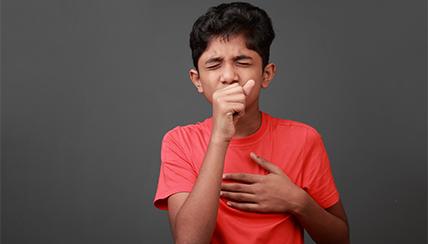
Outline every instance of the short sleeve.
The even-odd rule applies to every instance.
[[[337,190],[331,170],[330,164],[324,145],[318,132],[311,128],[307,132],[305,144],[305,156],[303,164],[303,183],[302,187],[319,205],[325,209],[332,206],[339,201],[339,194]]]
[[[167,210],[167,198],[175,193],[184,192],[190,192],[197,177],[197,173],[194,167],[191,163],[183,146],[186,145],[183,141],[179,126],[165,135],[162,142],[161,157],[161,166],[157,190],[154,202],[155,207],[163,210]]]

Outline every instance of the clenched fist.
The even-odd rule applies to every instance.
[[[237,82],[217,90],[214,92],[212,100],[213,106],[213,125],[212,136],[213,136],[222,141],[229,142],[233,137],[235,133],[235,126],[239,119],[245,115],[246,102],[246,98],[250,95],[253,88],[255,84],[255,80],[250,80],[242,87]]]

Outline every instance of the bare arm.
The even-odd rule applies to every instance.
[[[218,208],[221,182],[221,178],[223,171],[224,158],[228,145],[222,145],[210,143],[206,153],[205,158],[196,182],[191,192],[176,194],[168,198],[168,212],[172,231],[175,243],[209,243],[214,229]]]
[[[310,196],[306,194],[304,203],[300,209],[296,212],[294,214],[314,241],[319,244],[328,243],[337,243],[346,244],[350,243],[348,222],[341,200],[331,207],[326,209],[321,208]]]
[[[245,99],[251,89],[254,85],[254,81],[242,87],[237,84],[228,86],[215,92],[213,96],[213,127],[209,144],[199,173],[195,183],[190,193],[181,193],[173,195],[168,198],[168,212],[172,231],[175,243],[209,243],[214,230],[218,209],[223,170],[225,157],[229,144],[235,133],[235,126],[238,120],[244,115],[245,109]]]

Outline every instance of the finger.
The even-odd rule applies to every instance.
[[[256,198],[254,194],[244,193],[240,193],[224,191],[221,191],[220,195],[223,199],[224,198],[228,199],[234,202],[239,202],[254,203],[256,199],[254,198]]]
[[[227,204],[229,206],[236,209],[244,211],[253,212],[261,212],[259,204],[255,203],[246,203],[240,202],[228,201]]]
[[[223,180],[236,181],[244,183],[255,183],[259,181],[260,177],[260,175],[251,174],[243,173],[229,173],[223,175]]]
[[[226,96],[228,96],[234,94],[242,94],[244,93],[243,88],[236,83],[217,89],[213,94],[213,99],[220,98]]]
[[[244,92],[246,96],[249,96],[250,95],[252,90],[255,85],[255,81],[253,80],[249,80],[243,87]]]
[[[245,114],[245,104],[241,103],[236,103],[235,102],[234,107],[231,111],[233,116],[233,122],[235,126],[236,124],[240,118],[242,118]]]
[[[245,102],[245,95],[241,93],[242,94],[236,93],[238,94],[230,94],[226,96],[219,98],[223,101],[230,103],[239,103],[244,104]]]
[[[224,95],[220,96],[220,95],[213,96],[213,101],[217,110],[227,112],[231,114],[229,115],[232,115],[236,113],[241,115],[245,110],[245,96],[243,93],[239,94],[233,94],[233,93],[229,95]]]
[[[251,185],[239,183],[222,183],[221,186],[221,190],[224,191],[234,192],[247,193],[252,193],[254,192],[251,187]]]
[[[282,170],[277,166],[271,163],[265,159],[256,155],[255,153],[251,152],[251,158],[259,165],[270,173],[282,173]]]
[[[228,85],[217,90],[220,92],[222,92],[226,94],[241,92],[242,94],[242,87],[237,83],[233,83],[235,84]]]

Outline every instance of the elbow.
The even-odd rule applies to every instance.
[[[350,240],[349,229],[344,233],[343,234],[342,238],[340,238],[340,240],[333,243],[340,244],[350,244]]]
[[[350,244],[351,240],[350,242],[350,239],[349,232],[344,243],[345,244]]]
[[[350,240],[349,229],[348,230],[344,236],[341,241],[337,242],[337,244],[350,244]]]
[[[350,242],[350,235],[349,226],[347,223],[347,229],[345,237],[345,241],[342,243],[346,244],[350,244],[351,240]]]

